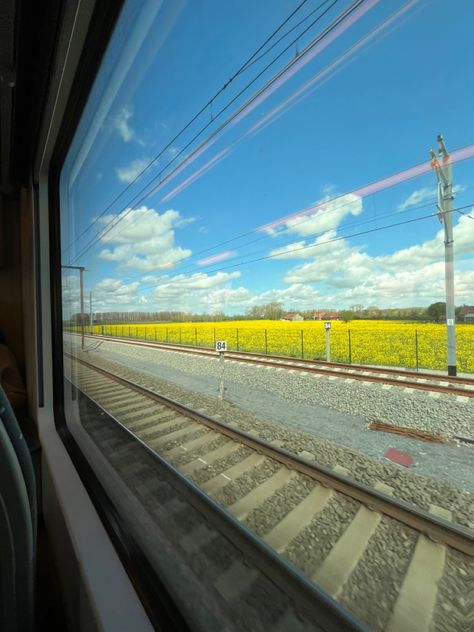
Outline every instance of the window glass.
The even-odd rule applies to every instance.
[[[127,1],[92,90],[61,175],[61,224],[66,401],[70,428],[97,468],[158,572],[170,585],[188,620],[205,630],[205,620],[234,629],[282,629],[313,629],[290,597],[290,589],[275,581],[278,601],[258,563],[244,583],[245,565],[209,517],[173,495],[171,482],[157,466],[153,451],[267,546],[282,562],[371,630],[405,630],[406,613],[419,606],[417,629],[459,630],[467,613],[467,581],[472,563],[474,464],[474,252],[472,82],[474,4],[457,0],[451,4],[410,0],[232,2],[171,0],[139,2]],[[116,382],[94,366],[174,401],[190,412]],[[430,567],[427,590],[420,596],[413,588],[422,565]],[[230,431],[241,431],[268,444],[257,446]],[[114,419],[132,434],[118,432]]]

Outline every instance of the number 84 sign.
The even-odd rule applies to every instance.
[[[215,350],[221,353],[227,351],[227,342],[225,341],[216,341],[215,346]]]

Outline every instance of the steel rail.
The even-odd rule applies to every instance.
[[[456,384],[465,384],[474,387],[474,379],[465,377],[455,376],[439,375],[432,373],[412,370],[391,368],[391,367],[386,368],[369,365],[352,364],[320,360],[314,360],[306,358],[300,358],[285,356],[274,354],[268,355],[245,351],[231,351],[226,353],[231,356],[234,355],[239,355],[259,358],[263,359],[267,358],[281,360],[287,362],[294,362],[331,368],[351,369],[356,371],[399,375],[414,378],[428,379],[434,381],[441,381]],[[215,351],[210,347],[195,347],[191,345],[179,345],[192,349],[202,349],[211,352]],[[163,347],[172,346],[172,343],[167,343],[159,342]],[[173,348],[179,348],[176,344]]]
[[[346,370],[333,370],[331,363],[321,363],[321,369],[313,361],[298,359],[290,360],[283,356],[264,356],[247,352],[226,352],[226,357],[234,361],[251,364],[281,368],[303,372],[308,372],[324,376],[339,377],[361,381],[385,384],[402,388],[408,388],[452,395],[474,398],[474,390],[459,388],[453,385],[446,386],[415,381],[404,380],[378,375],[370,375],[354,372],[348,369],[353,365],[344,365]],[[190,346],[168,344],[145,341],[132,341],[125,339],[110,337],[105,337],[106,340],[122,342],[122,343],[153,348],[159,348],[208,357],[214,357],[214,350],[210,348],[198,348]],[[458,378],[468,382],[455,382],[451,379],[441,379],[434,375],[424,373],[434,382],[445,381],[450,384],[465,383],[474,386],[474,381],[467,378]],[[398,372],[392,370],[395,374],[403,376],[408,375],[412,378],[423,378],[421,374],[410,372]],[[375,371],[366,366],[362,371],[382,373],[385,371]],[[300,365],[305,362],[305,366]]]
[[[82,393],[111,419],[122,431],[147,450],[161,471],[161,475],[199,511],[213,526],[218,532],[226,538],[269,579],[290,597],[297,612],[308,617],[318,632],[369,632],[365,625],[357,620],[352,613],[336,601],[295,566],[280,555],[234,516],[206,493],[149,445],[129,429],[84,390],[71,382]]]
[[[466,527],[450,522],[403,501],[336,472],[318,463],[305,459],[269,442],[192,409],[172,399],[154,392],[132,381],[114,374],[89,362],[67,354],[83,365],[147,397],[176,411],[181,414],[255,450],[263,455],[278,461],[286,466],[312,478],[324,486],[329,487],[365,505],[371,509],[377,511],[397,520],[438,542],[449,546],[471,556],[474,556],[474,531]]]

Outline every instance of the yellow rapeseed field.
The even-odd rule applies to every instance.
[[[216,340],[226,340],[229,350],[251,351],[312,359],[325,359],[326,351],[324,323],[320,321],[289,322],[285,321],[229,321],[219,322],[193,323],[94,325],[94,333],[99,333],[166,342],[213,347]],[[369,321],[357,320],[349,322],[333,321],[330,335],[331,349],[331,360],[336,361],[412,368],[446,370],[446,327],[441,324],[419,323],[396,321]],[[456,325],[457,347],[457,364],[459,372],[474,372],[474,325],[461,325]]]

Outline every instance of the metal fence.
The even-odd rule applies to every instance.
[[[215,327],[140,324],[142,325],[96,325],[86,328],[86,333],[113,336],[175,344],[214,348],[216,340],[226,340],[229,351],[244,351],[297,358],[326,360],[326,337],[324,329],[295,329],[290,331],[277,328]],[[401,367],[418,370],[423,369],[445,370],[447,365],[445,338],[439,330],[435,334],[425,331],[411,328],[400,333],[385,331],[378,333],[374,330],[342,329],[333,328],[330,333],[330,361],[352,364]],[[458,350],[457,364],[459,372],[474,372],[474,328],[467,327],[457,333]]]

